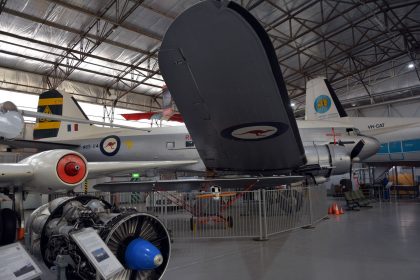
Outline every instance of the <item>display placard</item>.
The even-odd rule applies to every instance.
[[[118,260],[103,241],[94,229],[90,228],[85,228],[81,230],[70,234],[70,235],[92,264],[103,279],[107,280],[124,269],[124,268]]]
[[[0,279],[5,280],[29,280],[34,279],[40,277],[42,273],[39,267],[35,263],[20,243],[14,243],[4,246],[0,247]]]

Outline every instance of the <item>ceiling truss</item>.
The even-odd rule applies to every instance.
[[[418,57],[420,52],[420,1],[323,0],[301,1],[271,0],[241,0],[237,2],[248,9],[266,29],[274,45],[290,97],[302,103],[305,92],[306,80],[322,75],[328,78],[339,95],[344,96],[355,88],[364,99],[374,102],[378,95],[378,84],[387,80],[409,75],[406,65],[412,61],[416,79],[410,81],[410,88],[420,85]],[[97,78],[82,82],[94,84],[103,88],[103,97],[110,101],[110,90],[116,91],[112,104],[117,107],[123,97],[139,95],[149,97],[152,101],[149,106],[155,107],[164,84],[158,68],[157,57],[160,44],[167,27],[182,10],[198,1],[177,1],[169,5],[171,1],[111,0],[101,5],[82,5],[83,1],[45,0],[30,0],[29,2],[42,2],[49,9],[44,14],[32,13],[28,10],[16,8],[10,1],[0,0],[0,16],[32,23],[66,34],[65,44],[59,44],[51,40],[45,40],[12,31],[8,28],[0,28],[0,43],[10,48],[0,48],[0,54],[43,65],[38,73],[44,76],[46,84],[51,88],[56,88],[65,80],[76,80],[90,75]],[[58,20],[52,14],[64,9],[69,12],[82,15],[85,20],[84,24],[79,26]],[[108,56],[106,50],[127,52],[128,59],[120,59],[115,56]],[[131,41],[119,40],[119,35],[129,34],[144,41]],[[0,67],[15,68],[0,62]],[[38,56],[29,55],[29,51],[36,52]],[[26,70],[15,65],[16,70]]]

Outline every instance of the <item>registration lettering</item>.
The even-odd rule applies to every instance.
[[[373,129],[384,128],[385,124],[384,126],[384,123],[375,123],[377,124],[372,124],[368,125],[368,129],[371,130]]]

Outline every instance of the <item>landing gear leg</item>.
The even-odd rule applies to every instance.
[[[17,232],[17,236],[18,240],[19,240],[23,239],[25,222],[24,209],[23,203],[25,198],[25,193],[22,191],[18,190],[14,192],[13,209],[16,212],[18,221]]]
[[[7,208],[3,208],[5,209],[0,209],[0,246],[9,244],[15,242],[16,238],[17,216],[15,211]],[[11,198],[14,204],[13,205],[13,209],[15,209],[14,194],[8,194]]]

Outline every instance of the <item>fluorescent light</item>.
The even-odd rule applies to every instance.
[[[289,104],[293,107],[295,107],[295,103],[293,103]]]
[[[414,63],[410,63],[409,65],[408,63],[408,68],[410,68],[410,69],[414,68]]]

